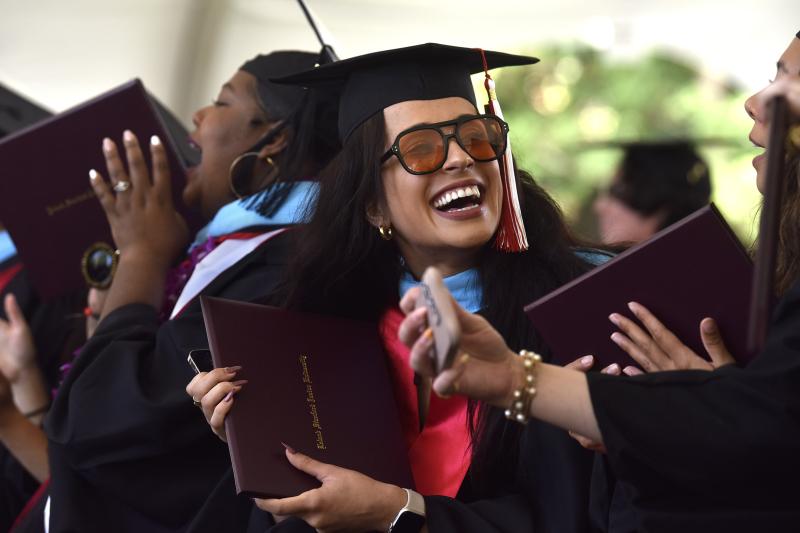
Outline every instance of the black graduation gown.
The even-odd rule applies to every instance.
[[[589,376],[589,386],[594,409],[608,452],[608,462],[624,491],[628,492],[638,519],[632,531],[800,531],[800,343],[800,283],[796,283],[777,306],[764,351],[744,369],[731,365],[712,372],[698,371],[666,372],[630,378],[593,374]]]
[[[129,304],[107,315],[84,347],[59,391],[45,423],[51,468],[51,533],[78,532],[185,532],[196,515],[215,516],[229,511],[214,512],[207,507],[216,505],[216,494],[230,495],[230,480],[226,478],[230,463],[227,446],[212,434],[202,414],[186,394],[185,387],[194,375],[186,361],[189,350],[208,347],[199,301],[196,297],[178,317],[160,325],[157,311],[149,305]],[[261,300],[273,290],[283,271],[289,247],[288,233],[272,238],[214,279],[200,294],[245,301]],[[252,504],[243,498],[239,502],[247,509]],[[239,526],[230,521],[231,532]]]
[[[475,499],[474,494],[480,490],[468,475],[456,499],[441,497],[426,497],[427,524],[430,532],[547,532],[574,533],[592,531],[589,521],[589,487],[593,455],[582,448],[564,431],[542,422],[531,420],[524,430],[519,446],[519,462],[513,467],[514,475],[493,481],[501,486],[498,495],[484,499]],[[508,450],[497,449],[499,455],[509,454]]]
[[[471,467],[455,498],[440,496],[426,496],[426,524],[429,531],[436,533],[515,533],[528,532],[583,533],[598,530],[591,525],[589,511],[590,485],[594,454],[584,449],[562,429],[532,419],[522,431],[519,440],[502,438],[505,433],[518,427],[516,422],[506,421],[492,428],[488,440],[499,443],[492,450],[493,458],[498,459],[488,476],[485,472],[480,479]],[[298,519],[291,519],[274,526],[269,533],[287,533],[314,532],[313,528]],[[514,448],[500,442],[515,441]]]
[[[48,387],[56,387],[59,376],[59,366],[69,358],[72,351],[85,340],[85,322],[82,311],[86,301],[86,291],[84,290],[65,295],[48,302],[42,302],[31,285],[24,269],[18,271],[0,291],[0,302],[10,293],[14,295],[31,329],[36,347],[37,362]],[[2,478],[0,485],[0,531],[7,531],[28,500],[33,496],[39,484],[9,452],[0,444],[0,474]],[[0,272],[21,267],[19,256],[14,256],[0,263]],[[0,319],[7,320],[2,304],[0,303]]]

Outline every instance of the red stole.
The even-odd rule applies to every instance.
[[[17,274],[21,271],[23,267],[23,263],[17,263],[3,270],[0,270],[0,291],[5,289],[6,287]]]
[[[467,423],[467,398],[460,396],[444,399],[432,393],[426,425],[420,433],[416,388],[413,382],[414,374],[409,365],[409,350],[397,337],[398,328],[404,316],[398,308],[391,308],[384,313],[380,323],[380,333],[387,353],[401,425],[408,451],[410,464],[417,491],[424,495],[440,495],[455,497],[469,468],[471,459],[470,439]]]

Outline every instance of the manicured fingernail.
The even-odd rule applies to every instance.
[[[620,368],[618,364],[617,363],[613,363],[613,364],[608,367],[607,366],[606,373],[610,374],[615,375],[620,373]]]
[[[239,381],[232,382],[232,385],[239,387],[240,387],[243,385],[248,383],[248,380],[237,380]]]
[[[98,178],[98,174],[96,170],[94,169],[90,169],[89,173],[89,177],[91,181],[96,181]]]
[[[637,314],[639,307],[637,303],[635,302],[629,302],[627,305],[630,310],[635,314]]]
[[[112,140],[107,137],[103,139],[102,143],[102,147],[105,152],[111,152],[114,148],[114,144]]]
[[[287,444],[283,442],[281,442],[281,443],[287,451],[291,454],[297,453],[296,452],[296,450]]]
[[[619,319],[619,315],[615,313],[612,313],[608,318],[613,324],[618,325]]]
[[[716,324],[713,320],[709,319],[707,320],[703,320],[701,323],[702,330],[703,332],[708,334],[715,333],[716,331]]]
[[[131,142],[135,140],[134,134],[129,130],[125,130],[123,133],[123,137],[124,141]]]
[[[433,338],[433,332],[431,328],[428,328],[424,331],[423,335],[423,339],[425,343],[431,343]]]
[[[610,336],[610,337],[612,341],[618,344],[621,342],[622,336],[620,333],[616,332]]]
[[[153,146],[157,146],[161,145],[161,143],[160,139],[157,135],[153,135],[150,139],[150,144]]]
[[[580,362],[582,366],[586,366],[587,367],[591,366],[594,360],[593,356],[589,355],[582,357]]]
[[[236,391],[232,390],[224,397],[223,402],[227,403],[231,401],[232,401],[235,392]]]
[[[233,366],[231,367],[226,367],[225,370],[226,373],[233,374],[237,372],[243,368],[240,366]]]
[[[639,368],[632,366],[628,366],[623,369],[623,373],[629,376],[633,376],[643,374],[643,373]]]

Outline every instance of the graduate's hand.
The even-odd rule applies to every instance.
[[[36,359],[36,351],[30,328],[13,294],[6,294],[3,304],[8,321],[0,319],[0,372],[12,385],[24,380],[27,374],[34,373],[38,376],[39,372]]]
[[[644,306],[632,301],[628,307],[645,327],[646,331],[630,320],[619,314],[613,314],[608,318],[624,333],[616,332],[610,338],[627,353],[647,372],[689,369],[711,370],[736,362],[726,347],[714,319],[704,318],[700,324],[701,339],[711,361],[702,358],[685,345],[648,310]]]
[[[419,287],[413,287],[403,297],[399,305],[406,315],[398,330],[398,338],[410,348],[410,365],[421,375],[434,378],[433,389],[440,397],[457,393],[495,405],[506,406],[510,404],[516,379],[521,379],[521,366],[515,364],[519,358],[509,349],[501,335],[482,316],[467,312],[451,297],[452,304],[461,328],[461,340],[458,354],[452,367],[436,376],[430,354],[433,343],[432,331],[427,327],[427,312],[425,308],[416,309],[417,299],[422,298]]]
[[[166,270],[186,247],[189,238],[187,225],[175,209],[172,202],[170,171],[165,150],[159,139],[155,136],[151,139],[150,150],[153,163],[152,177],[146,164],[138,141],[133,133],[127,131],[122,135],[128,166],[126,170],[115,143],[109,138],[103,140],[103,151],[110,180],[108,184],[99,173],[90,172],[90,182],[106,214],[115,244],[120,252],[120,259],[124,260],[129,256],[157,264]],[[127,190],[114,191],[114,186],[127,183]]]
[[[194,377],[186,387],[186,391],[194,403],[199,405],[208,423],[215,434],[222,440],[227,442],[224,423],[225,418],[232,408],[235,394],[248,382],[244,380],[233,381],[237,374],[241,369],[240,365],[235,367],[217,368],[209,372],[201,372]]]
[[[286,454],[288,460],[296,468],[316,478],[322,483],[321,487],[303,493],[298,496],[280,499],[256,499],[255,503],[260,509],[279,516],[297,516],[320,532],[343,532],[386,531],[391,522],[406,503],[407,497],[406,493],[402,488],[377,481],[358,472],[319,462],[287,447]]]

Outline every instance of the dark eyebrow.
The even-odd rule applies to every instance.
[[[227,83],[223,84],[222,89],[227,89],[231,92],[235,94],[236,92],[235,88],[230,83],[226,82]]]
[[[788,74],[790,74],[789,70],[786,65],[786,64],[781,61],[778,61],[776,65],[777,70],[778,72],[782,72]],[[796,75],[800,75],[800,70],[798,70]]]
[[[460,115],[454,119],[446,121],[434,123],[426,122],[422,122],[405,129],[410,129],[425,126],[439,125],[457,121],[469,117],[474,117],[477,115],[473,113],[467,113]]]

